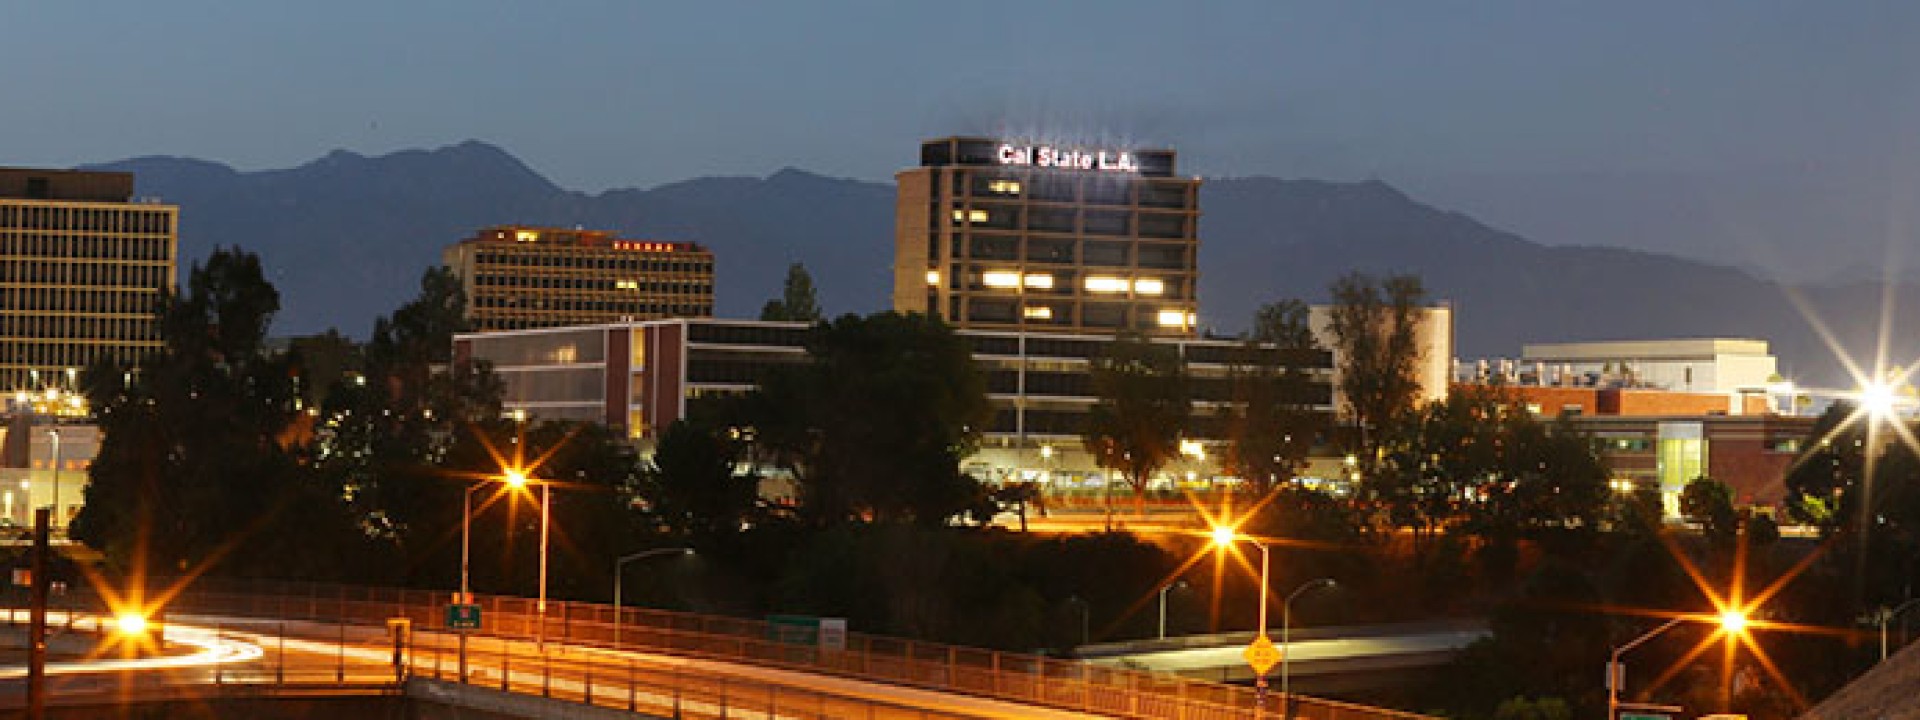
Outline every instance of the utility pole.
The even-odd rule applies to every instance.
[[[46,622],[49,582],[48,573],[50,508],[36,508],[32,557],[30,566],[29,649],[28,678],[28,720],[45,720],[46,640]]]

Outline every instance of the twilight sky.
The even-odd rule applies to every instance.
[[[477,138],[501,145],[562,186],[589,191],[658,184],[708,174],[764,174],[784,166],[880,181],[912,160],[920,137],[997,132],[1178,147],[1185,172],[1385,180],[1545,241],[1661,246],[1760,267],[1783,259],[1776,250],[1838,234],[1869,247],[1890,242],[1887,214],[1911,198],[1920,151],[1920,3],[1640,2],[996,2],[479,2],[0,2],[0,164],[62,166],[151,154],[191,155],[253,170],[297,165],[338,147],[371,154]],[[1702,195],[1677,207],[1643,207],[1671,199],[1671,186]],[[1800,222],[1790,237],[1770,237],[1783,222]],[[1755,215],[1800,212],[1797,221]],[[1810,208],[1778,207],[1804,197]]]

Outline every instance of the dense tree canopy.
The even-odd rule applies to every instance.
[[[748,416],[758,445],[796,478],[802,493],[802,511],[813,524],[829,524],[849,519],[906,520],[938,526],[979,500],[978,481],[961,473],[960,461],[972,452],[990,416],[983,380],[964,341],[937,318],[916,314],[883,313],[864,317],[849,315],[813,327],[807,345],[808,361],[773,372],[749,403]]]
[[[1107,345],[1106,352],[1092,361],[1091,384],[1097,400],[1090,413],[1083,432],[1083,444],[1101,467],[1112,469],[1131,487],[1137,500],[1141,500],[1153,475],[1179,453],[1179,442],[1187,430],[1191,409],[1186,370],[1175,348],[1130,335]]]

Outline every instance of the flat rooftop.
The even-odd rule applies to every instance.
[[[0,167],[0,199],[44,200],[86,202],[128,202],[133,194],[133,174],[124,172],[112,172]]]
[[[1705,359],[1727,355],[1765,356],[1770,354],[1767,341],[1747,338],[1685,338],[1681,339],[1603,341],[1564,343],[1525,344],[1523,348],[1523,359],[1530,361],[1571,362],[1635,360],[1639,361]]]

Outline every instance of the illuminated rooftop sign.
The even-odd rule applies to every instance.
[[[996,156],[998,163],[1003,165],[1030,166],[1042,168],[1137,173],[1141,170],[1140,164],[1132,153],[1121,151],[1069,149],[1043,145],[1016,145],[1003,143],[998,146]]]

